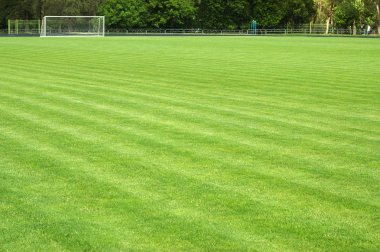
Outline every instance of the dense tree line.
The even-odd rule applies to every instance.
[[[332,26],[339,28],[353,28],[369,25],[380,30],[380,0],[0,0],[0,26],[5,27],[7,19],[36,19],[41,18],[45,15],[94,15],[98,14],[107,16],[107,28],[135,29],[140,28],[194,28],[217,29],[241,29],[248,28],[250,21],[255,18],[258,22],[260,28],[276,28],[293,27],[310,22],[326,24],[327,29]]]

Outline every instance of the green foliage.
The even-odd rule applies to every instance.
[[[290,25],[293,26],[299,24],[309,23],[312,19],[316,12],[315,5],[313,1],[314,0],[287,0],[283,2],[285,2],[285,6],[286,12],[282,21],[282,24],[286,25]]]
[[[243,28],[242,26],[246,27],[247,29],[247,24],[251,21],[250,17],[249,8],[250,6],[248,1],[244,0],[226,0],[225,3],[226,3],[226,7],[224,13],[224,19],[225,17],[227,23],[225,27],[232,29],[239,29]]]
[[[380,0],[82,0],[0,0],[0,27],[6,27],[6,18],[19,19],[36,19],[46,15],[93,15],[98,14],[105,15],[107,19],[106,25],[110,28],[132,29],[137,28],[196,28],[219,29],[244,29],[249,27],[249,23],[254,19],[258,21],[258,28],[278,28],[293,27],[313,21],[317,23],[329,24],[338,28],[346,28],[353,25],[380,25]]]
[[[0,18],[5,19],[33,19],[38,18],[40,13],[39,12],[41,7],[40,2],[40,0],[0,0]]]
[[[191,25],[194,21],[196,12],[196,9],[192,1],[176,0],[167,0],[163,1],[153,0],[146,1],[140,0],[109,0],[100,6],[99,13],[106,16],[107,20],[107,25],[112,28],[139,28],[143,27],[160,28],[176,28],[191,27]]]
[[[202,0],[199,5],[198,20],[199,23],[201,28],[216,29],[223,29],[228,24],[228,20],[226,16],[225,17],[226,1],[224,0]]]
[[[279,27],[282,23],[287,12],[286,6],[286,2],[283,0],[273,0],[269,1],[263,0],[259,0],[255,1],[252,2],[254,2],[253,9],[253,16],[255,20],[258,20],[258,23],[259,27],[264,28],[272,28]]]
[[[352,0],[343,0],[341,4],[337,6],[336,10],[335,11],[335,22],[337,27],[344,27],[344,28],[356,26],[358,24],[360,27],[361,19],[361,15],[362,9],[363,9],[360,1]]]
[[[95,15],[98,11],[98,7],[102,0],[80,0],[82,1],[74,0],[64,0],[66,1],[58,0],[42,0],[42,6],[44,15]]]
[[[106,22],[108,27],[113,28],[135,28],[146,27],[148,14],[147,6],[143,0],[107,0],[104,4],[100,6],[99,13],[106,17]]]
[[[337,27],[351,27],[355,26],[360,27],[369,25],[372,26],[376,23],[376,3],[371,0],[342,0],[335,10],[335,16],[334,16]]]
[[[191,26],[195,19],[196,10],[194,4],[193,0],[150,0],[146,2],[149,14],[147,22],[149,23],[150,27],[159,28],[180,28],[191,27]]]

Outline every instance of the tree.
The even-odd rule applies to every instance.
[[[315,6],[313,0],[289,0],[285,1],[286,4],[285,9],[286,7],[286,12],[282,22],[282,24],[286,25],[295,26],[296,24],[300,24],[309,23],[315,15],[316,9],[315,11]]]
[[[337,5],[335,13],[335,22],[337,27],[345,27],[343,28],[352,27],[353,29],[353,34],[356,34],[356,27],[359,26],[365,29],[366,26],[374,26],[377,21],[377,5],[378,1],[368,0],[343,0]]]
[[[353,34],[356,35],[356,25],[360,22],[360,18],[361,6],[358,5],[356,0],[345,0],[337,6],[335,14],[335,22],[337,27],[344,27],[342,28],[352,27]]]
[[[376,14],[377,18],[376,20],[377,24],[378,34],[380,34],[380,0],[379,0],[377,1],[376,2],[376,12],[377,16]]]
[[[6,27],[6,19],[34,19],[41,18],[46,15],[93,15],[100,14],[106,16],[106,23],[108,27],[128,29],[152,27],[150,28],[192,28],[196,27],[212,29],[237,29],[248,28],[251,20],[256,19],[260,28],[282,28],[307,23],[314,17],[314,22],[326,24],[326,34],[331,26],[346,28],[367,25],[376,26],[380,34],[380,0],[0,0],[0,27]]]
[[[334,25],[334,19],[335,9],[337,5],[341,0],[315,0],[316,7],[317,11],[317,18],[316,16],[317,21],[321,22],[321,21],[326,23],[326,28],[325,33],[328,34],[329,32],[330,25]]]
[[[369,12],[374,14],[374,21],[377,27],[377,33],[380,34],[380,0],[367,0],[366,6],[369,6]]]
[[[201,0],[198,6],[198,20],[201,27],[201,28],[212,29],[221,29],[225,27],[226,23],[226,22],[223,16],[224,11],[225,7],[225,1],[223,0]]]
[[[98,14],[99,12],[100,6],[106,1],[104,0],[82,0],[81,3],[80,10],[80,14],[83,15],[93,16]]]
[[[66,1],[58,0],[42,0],[41,12],[45,15],[95,15],[98,11],[99,5],[105,1],[101,0],[64,0]]]
[[[40,0],[0,0],[0,6],[3,14],[3,18],[20,19],[35,19],[39,17],[40,9]]]
[[[184,28],[188,27],[193,24],[196,16],[196,10],[194,1],[190,0],[147,0],[147,6],[149,15],[148,18],[148,23],[151,27],[160,28]]]
[[[265,28],[276,28],[282,26],[282,22],[287,12],[287,8],[286,1],[282,0],[272,0],[268,1],[264,0],[250,0],[251,10],[251,19],[258,20],[260,27]]]
[[[108,27],[114,28],[118,28],[129,29],[146,27],[147,23],[146,24],[148,15],[147,6],[145,2],[141,0],[109,0],[100,6],[99,13],[106,17],[106,22]]]
[[[250,18],[250,13],[249,2],[246,0],[202,0],[199,5],[198,19],[202,28],[215,29],[240,29],[244,26],[248,26]]]

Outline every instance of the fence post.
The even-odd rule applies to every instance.
[[[310,31],[310,34],[312,34],[312,22],[310,22],[310,29],[309,27]]]
[[[12,34],[11,33],[11,21],[12,20],[8,19],[8,35]]]
[[[18,19],[16,19],[15,22],[15,33],[17,36],[19,31],[18,30]]]

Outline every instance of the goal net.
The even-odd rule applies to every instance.
[[[94,36],[98,37],[100,36],[104,36],[105,32],[105,20],[104,16],[44,16],[41,29],[41,37],[66,36]]]

